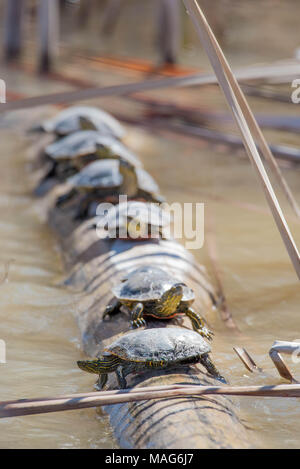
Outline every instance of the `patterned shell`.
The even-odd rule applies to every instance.
[[[160,299],[162,295],[174,285],[181,282],[163,270],[155,266],[143,266],[133,271],[124,282],[119,284],[112,289],[113,294],[120,300],[138,301],[140,302],[153,301]],[[188,287],[183,284],[184,288],[182,301],[190,301],[194,299],[194,292]]]
[[[107,135],[111,135],[117,138],[121,138],[124,136],[125,132],[123,128],[118,121],[109,114],[102,110],[94,107],[84,106],[72,106],[58,113],[55,117],[44,122],[41,127],[46,132],[55,133],[61,136],[67,135],[87,127]]]
[[[187,359],[196,357],[210,352],[210,345],[195,331],[179,328],[171,328],[148,329],[136,331],[124,335],[115,341],[108,347],[104,351],[104,355],[110,354],[115,355],[127,361],[140,362],[150,361],[157,362],[164,360],[170,363],[175,363]]]
[[[98,160],[93,162],[89,164],[76,174],[68,179],[67,182],[73,186],[79,189],[113,188],[121,186],[122,178],[119,172],[119,161],[111,159],[107,159],[105,160]]]
[[[111,136],[102,134],[96,131],[90,130],[82,130],[71,134],[47,146],[45,150],[46,155],[56,161],[66,160],[78,158],[87,155],[91,155],[97,153],[98,158],[107,158],[124,159],[136,167],[142,167],[141,163],[135,154],[128,149],[125,145]]]
[[[170,214],[154,204],[138,201],[128,201],[117,205],[108,210],[107,214],[104,217],[104,221],[109,227],[124,226],[131,220],[135,220],[145,224],[160,227],[164,227],[169,226],[171,218]]]
[[[156,182],[148,172],[143,169],[137,167],[136,171],[138,187],[139,188],[151,194],[159,194],[160,191],[158,186]]]

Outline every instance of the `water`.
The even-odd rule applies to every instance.
[[[29,191],[29,177],[24,178],[24,173],[29,172],[24,156],[24,139],[19,139],[14,131],[2,131],[0,207],[1,217],[0,233],[1,251],[0,263],[3,271],[6,262],[10,262],[7,281],[0,285],[0,338],[6,342],[6,364],[0,364],[1,381],[0,400],[7,400],[25,397],[53,396],[87,390],[86,381],[74,362],[80,356],[80,339],[74,315],[76,307],[76,296],[60,286],[62,279],[62,267],[56,243],[47,226],[40,221],[34,200]],[[98,416],[93,409],[85,411],[73,412],[7,419],[0,420],[0,448],[63,448],[112,447],[114,443],[104,416]]]
[[[146,167],[158,181],[169,202],[205,202],[206,239],[203,249],[193,252],[199,262],[211,267],[207,247],[211,229],[215,235],[220,273],[229,308],[241,331],[239,337],[225,329],[217,314],[209,319],[216,333],[213,348],[215,362],[225,373],[231,384],[277,384],[282,383],[267,353],[274,340],[300,340],[299,284],[265,201],[262,190],[244,153],[167,133],[154,135],[143,130],[131,128],[126,142],[138,152]],[[76,296],[61,286],[63,271],[56,242],[47,225],[40,219],[36,200],[31,195],[31,186],[23,137],[13,130],[1,129],[0,234],[1,246],[0,268],[10,261],[8,280],[0,285],[0,338],[7,342],[7,363],[0,365],[1,380],[0,399],[54,395],[91,390],[95,378],[76,369],[75,360],[81,356],[80,339],[75,319]],[[269,1],[260,2],[260,10],[249,1],[245,9],[237,8],[226,24],[224,44],[234,66],[266,60],[270,61],[291,56],[298,43],[298,29],[294,27],[296,2],[291,1],[271,9]],[[0,446],[12,448],[60,448],[115,447],[105,415],[91,410],[0,420]],[[299,399],[234,399],[248,425],[254,430],[261,447],[299,448],[300,420]],[[114,37],[106,41],[106,52],[123,54],[129,50],[131,54],[151,58],[156,57],[148,41],[140,42],[129,35],[128,21],[133,17],[124,13],[126,20],[118,24],[120,50]],[[175,97],[185,103],[191,102],[204,108],[225,110],[224,100],[215,88],[205,88],[192,95],[182,90]],[[32,78],[15,75],[10,84],[20,91],[32,93],[53,91],[67,86],[38,79],[33,83]],[[299,115],[299,106],[250,98],[253,111],[274,114]],[[207,66],[207,62],[198,50],[197,41],[191,31],[185,31],[187,42],[181,56],[185,64]],[[262,374],[250,375],[232,351],[232,345],[244,346],[264,370]],[[269,141],[299,146],[299,135],[267,130],[265,134]],[[286,166],[283,171],[296,199],[300,202],[299,169]],[[99,101],[100,105],[117,112],[133,112],[134,105],[118,98]],[[274,183],[296,241],[300,247],[300,228],[280,191]],[[98,79],[100,71],[66,64],[63,71]],[[300,364],[294,364],[286,358],[296,376],[300,379]],[[112,82],[123,82],[123,78],[110,70]],[[147,38],[152,38],[153,30],[147,26]],[[163,97],[174,96],[173,92],[164,91]],[[107,78],[107,71],[102,70],[103,83]],[[244,27],[246,32],[241,39],[240,32]],[[137,79],[129,74],[124,79]],[[31,143],[26,139],[25,147]]]

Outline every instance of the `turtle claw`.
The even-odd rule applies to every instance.
[[[210,341],[214,340],[213,339],[214,333],[206,327],[202,327],[201,329],[197,331],[200,335]]]
[[[142,327],[144,327],[146,324],[145,320],[143,318],[139,318],[137,319],[136,319],[132,321],[131,322],[131,327],[134,329]]]

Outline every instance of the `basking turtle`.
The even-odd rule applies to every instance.
[[[120,172],[123,176],[123,180],[121,190],[121,194],[126,194],[128,198],[135,199],[143,199],[143,200],[161,203],[165,200],[159,192],[159,188],[157,184],[152,177],[148,172],[138,167],[134,166],[134,164],[127,159],[120,159]]]
[[[133,172],[139,174],[139,181],[135,178],[136,184],[140,182],[144,184],[143,188],[136,186],[134,192],[131,187],[131,174],[127,171],[122,170],[127,167],[127,163],[122,160],[119,161],[110,159],[108,160],[100,160],[90,163],[86,166],[78,173],[68,179],[67,183],[73,187],[68,193],[59,197],[57,201],[57,207],[61,205],[72,198],[79,191],[86,195],[81,203],[77,218],[85,218],[88,213],[90,204],[98,201],[99,203],[109,196],[112,197],[112,202],[117,203],[118,201],[117,197],[122,194],[132,198],[142,197],[157,202],[163,199],[155,192],[158,188],[155,182],[150,175],[144,170],[140,168],[135,168],[130,164]],[[145,184],[148,183],[147,190],[150,191],[146,193]],[[130,194],[125,191],[129,188]]]
[[[141,163],[135,155],[123,144],[112,136],[106,135],[102,135],[96,131],[82,130],[67,136],[47,146],[45,150],[45,156],[52,165],[44,179],[56,176],[59,180],[64,180],[72,174],[81,169],[89,163],[98,159],[122,159],[129,162],[133,166],[141,167]]]
[[[62,111],[52,118],[47,120],[40,125],[32,129],[35,131],[41,131],[49,133],[54,133],[59,136],[63,136],[68,135],[79,130],[96,130],[105,135],[110,135],[121,140],[125,133],[123,128],[118,121],[105,111],[94,107],[84,106],[72,106]]]
[[[59,207],[80,193],[84,196],[80,202],[74,217],[80,219],[85,218],[88,214],[90,204],[96,200],[103,200],[111,197],[117,204],[117,195],[122,182],[122,177],[119,171],[119,161],[112,159],[94,161],[89,164],[78,173],[68,179],[67,184],[72,187],[68,192],[58,197],[56,204]]]
[[[130,201],[126,202],[123,202],[110,208],[103,216],[98,218],[97,228],[103,227],[105,233],[110,237],[139,239],[156,238],[165,238],[165,233],[170,224],[171,218],[170,213],[163,210],[155,204],[137,201]]]
[[[127,388],[126,376],[133,372],[143,371],[149,369],[167,369],[199,363],[203,365],[212,376],[224,382],[225,381],[209,358],[210,346],[203,338],[193,331],[180,328],[155,328],[132,332],[122,336],[113,342],[109,347],[105,348],[101,356],[92,360],[77,361],[78,368],[88,372],[99,374],[98,384],[100,388],[104,387],[107,381],[108,373],[115,372],[117,377],[120,388]]]
[[[103,316],[111,315],[120,311],[128,311],[131,315],[131,323],[132,327],[137,328],[145,325],[144,316],[152,316],[159,319],[169,319],[174,317],[179,314],[184,314],[190,318],[194,330],[207,339],[211,341],[213,333],[206,326],[203,318],[190,307],[195,298],[193,290],[163,270],[155,266],[146,265],[138,268],[129,274],[127,278],[112,289],[114,296],[113,300],[107,306]]]

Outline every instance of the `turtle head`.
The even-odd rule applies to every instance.
[[[95,126],[89,118],[85,116],[81,115],[80,115],[78,119],[79,119],[79,127],[83,130],[97,130]]]
[[[94,373],[99,374],[99,370],[100,360],[98,359],[95,359],[91,360],[87,360],[77,361],[77,363],[78,367],[82,370],[90,373]]]
[[[135,171],[135,166],[130,162],[126,160],[121,158],[120,161],[120,170],[121,174],[126,173],[131,173]]]
[[[176,283],[168,290],[162,295],[160,302],[159,308],[161,313],[164,315],[168,316],[173,314],[176,310],[180,303],[182,299],[183,295],[184,284],[180,283]]]
[[[128,161],[123,159],[120,159],[120,163],[119,170],[123,178],[123,180],[121,188],[121,193],[125,194],[130,197],[135,195],[137,191],[138,183],[137,175],[136,173],[136,169],[134,165]]]

